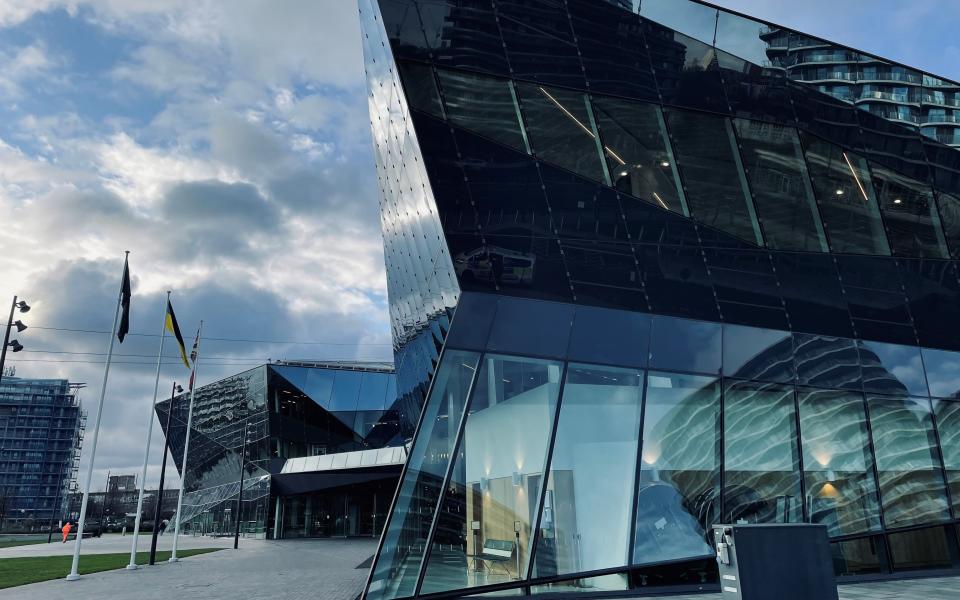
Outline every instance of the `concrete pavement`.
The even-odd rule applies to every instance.
[[[356,569],[358,565],[376,551],[376,541],[372,539],[339,539],[335,540],[241,540],[240,550],[227,550],[186,558],[175,564],[165,563],[132,571],[118,570],[86,575],[76,582],[67,582],[62,579],[0,590],[0,600],[183,600],[198,598],[206,600],[317,600],[353,600],[360,592],[367,574],[367,569]],[[193,547],[211,547],[211,544],[199,544]],[[198,538],[209,543],[211,538]]]

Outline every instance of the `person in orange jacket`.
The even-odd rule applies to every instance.
[[[72,526],[69,521],[64,524],[62,528],[63,539],[62,542],[65,543],[67,542],[70,531],[71,533]]]

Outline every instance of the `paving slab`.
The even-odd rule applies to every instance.
[[[233,550],[230,538],[231,549],[186,558],[175,564],[165,563],[132,571],[120,570],[85,575],[72,583],[61,579],[0,590],[0,600],[276,600],[354,600],[362,589],[368,570],[355,568],[376,551],[376,541],[372,539],[289,540],[241,540],[240,550]],[[212,547],[201,544],[194,547]],[[198,538],[208,541],[212,538]]]
[[[960,577],[932,578],[844,585],[838,586],[840,600],[957,600],[960,596]],[[676,596],[669,597],[670,600],[718,600],[723,597],[719,594],[707,594]]]

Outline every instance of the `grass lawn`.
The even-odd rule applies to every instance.
[[[62,579],[71,571],[72,555],[0,559],[0,589],[55,579]],[[123,568],[129,563],[129,553],[115,553],[113,554],[100,554],[82,555],[79,566],[79,573],[84,574]],[[178,551],[178,556],[182,558],[216,551],[220,548],[208,548],[206,549],[191,549]],[[149,552],[137,552],[137,564],[146,564],[149,559]],[[171,551],[157,551],[156,562],[166,561],[171,555]]]
[[[47,538],[39,539],[15,540],[11,539],[5,540],[0,541],[0,548],[3,548],[19,546],[36,544],[47,543]]]

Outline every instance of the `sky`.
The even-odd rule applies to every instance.
[[[111,372],[95,466],[94,488],[103,488],[106,473],[139,473],[154,386],[155,364],[166,290],[173,290],[172,300],[188,346],[201,318],[206,332],[198,381],[204,384],[272,359],[391,359],[383,261],[356,5],[347,0],[0,0],[0,271],[0,302],[18,294],[34,307],[23,319],[31,328],[16,336],[27,350],[7,358],[20,376],[61,377],[87,384],[80,397],[91,414],[81,472],[85,472],[104,360],[125,250],[129,250],[134,292],[131,325],[132,334],[118,350]],[[806,0],[798,11],[796,0],[716,0],[721,4],[960,80],[960,50],[953,30],[960,19],[957,0]],[[188,377],[168,343],[160,380],[161,399],[168,394],[171,380]],[[156,485],[161,457],[161,438],[155,434],[147,482]]]

